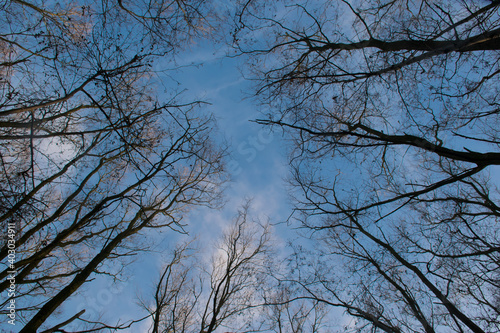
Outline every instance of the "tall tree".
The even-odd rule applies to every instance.
[[[269,270],[273,261],[271,256],[274,251],[271,239],[270,227],[252,219],[249,212],[249,205],[245,204],[236,217],[226,228],[214,247],[208,251],[213,253],[209,259],[193,252],[189,244],[183,244],[174,250],[170,260],[163,270],[155,291],[153,303],[149,306],[147,301],[142,302],[153,317],[152,333],[165,332],[189,333],[194,332],[207,333],[216,332],[218,328],[233,326],[238,331],[247,331],[259,313],[258,308],[264,304],[262,297],[262,285],[266,285]]]
[[[313,273],[299,281],[308,296],[342,309],[357,319],[348,327],[356,331],[416,332],[455,331],[489,332],[500,330],[499,272],[500,231],[498,220],[500,214],[497,170],[500,163],[499,111],[500,1],[376,0],[370,1],[340,0],[317,3],[305,2],[300,4],[247,1],[238,16],[233,42],[241,53],[252,55],[249,61],[254,77],[259,80],[257,95],[270,112],[259,123],[283,130],[291,140],[291,181],[296,191],[296,216],[318,241],[318,252],[321,263]],[[266,41],[255,36],[267,36]]]
[[[155,2],[105,1],[58,2],[12,0],[2,3],[0,43],[0,222],[3,231],[13,230],[13,237],[2,239],[0,254],[2,260],[0,292],[10,288],[10,271],[15,271],[15,295],[1,302],[2,313],[13,299],[16,305],[16,323],[25,327],[20,332],[36,332],[75,291],[97,274],[117,275],[117,262],[125,264],[128,257],[144,246],[137,241],[151,230],[158,228],[182,229],[181,219],[192,205],[216,205],[224,177],[223,162],[224,151],[208,137],[214,125],[213,119],[198,112],[199,102],[181,102],[176,91],[162,90],[169,83],[152,69],[159,60],[172,65],[175,55],[188,40],[207,31],[209,23],[203,19],[209,9],[200,1],[159,1]],[[15,239],[15,255],[10,243]]]

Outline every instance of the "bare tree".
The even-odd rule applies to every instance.
[[[156,286],[154,297],[154,303],[149,306],[147,300],[142,300],[141,302],[151,315],[153,323],[151,330],[152,333],[165,332],[186,332],[198,326],[194,320],[195,315],[201,292],[197,283],[197,277],[192,273],[196,266],[194,250],[189,247],[190,243],[179,245],[172,253],[171,259],[165,267]]]
[[[224,176],[223,161],[224,151],[212,142],[209,135],[214,123],[212,117],[200,115],[198,101],[180,102],[176,91],[157,91],[162,79],[152,68],[160,58],[171,57],[192,37],[206,30],[207,23],[203,17],[207,10],[202,1],[157,2],[93,1],[57,3],[17,1],[3,2],[0,17],[3,27],[0,37],[0,223],[7,236],[7,228],[15,230],[15,260],[8,261],[11,248],[7,238],[2,239],[0,254],[2,261],[0,288],[2,292],[11,287],[7,277],[15,270],[15,296],[2,300],[2,315],[9,301],[15,300],[17,323],[25,326],[20,332],[35,332],[40,329],[61,330],[61,323],[51,328],[56,310],[84,284],[98,273],[119,277],[118,261],[126,265],[127,258],[143,248],[139,239],[152,230],[159,228],[183,231],[182,218],[191,207],[197,205],[217,205]],[[79,313],[59,321],[64,325],[86,314]],[[113,329],[112,325],[102,324],[91,329]]]
[[[152,332],[215,332],[218,328],[230,325],[239,330],[247,330],[258,314],[255,310],[264,304],[260,292],[266,280],[269,266],[272,261],[270,257],[272,250],[269,226],[260,224],[256,221],[249,219],[249,206],[245,205],[217,242],[208,265],[201,256],[192,254],[189,246],[183,245],[177,248],[162,273],[156,288],[153,305],[147,307],[153,318]]]
[[[258,2],[247,2],[239,16],[234,41],[242,53],[252,55],[251,68],[259,81],[258,96],[264,104],[271,107],[268,117],[257,122],[284,130],[291,140],[291,183],[295,188],[297,216],[318,241],[317,253],[322,262],[313,273],[300,281],[308,296],[344,310],[358,319],[349,327],[356,331],[416,332],[457,331],[487,332],[500,330],[499,275],[499,197],[496,171],[500,162],[499,139],[499,66],[500,30],[499,1],[342,1],[295,4],[277,3],[275,12]],[[268,36],[266,41],[254,37],[258,34]]]
[[[329,315],[328,306],[314,298],[301,296],[302,294],[301,288],[292,281],[280,281],[269,290],[266,296],[265,302],[263,307],[262,326],[268,331],[279,333],[288,332],[298,333],[307,332],[317,333],[320,332],[327,332],[328,324],[327,316]]]

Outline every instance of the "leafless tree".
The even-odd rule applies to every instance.
[[[11,225],[15,230],[15,260],[9,261],[8,238],[2,238],[0,253],[2,260],[0,291],[10,288],[9,271],[15,270],[16,295],[9,299],[2,298],[2,315],[11,299],[15,300],[17,323],[25,326],[20,332],[58,331],[62,325],[50,326],[56,320],[64,325],[85,315],[81,313],[62,320],[53,318],[58,308],[84,284],[99,273],[119,277],[118,262],[125,264],[130,256],[143,249],[140,239],[156,228],[183,231],[182,218],[191,207],[197,205],[217,205],[224,176],[223,162],[224,150],[213,143],[209,135],[214,123],[212,117],[200,115],[198,102],[181,102],[176,91],[159,91],[163,79],[152,68],[160,58],[167,64],[191,37],[206,32],[208,23],[203,18],[206,8],[201,1],[146,2],[111,1],[54,2],[13,0],[2,2],[0,44],[0,222],[5,236]],[[91,329],[114,329],[104,323]]]
[[[152,332],[215,332],[218,328],[232,326],[238,331],[247,330],[259,312],[253,311],[264,304],[260,293],[261,287],[267,277],[269,266],[272,261],[270,256],[272,251],[270,227],[249,219],[249,206],[245,205],[231,224],[225,230],[216,245],[208,265],[200,255],[194,255],[188,245],[182,245],[174,251],[171,259],[164,269],[158,282],[154,297],[154,301],[148,309],[153,319]]]
[[[322,262],[312,274],[299,281],[308,296],[344,310],[357,319],[348,327],[356,331],[416,332],[455,331],[489,332],[500,330],[499,275],[500,245],[498,219],[500,215],[497,171],[500,163],[499,138],[499,68],[500,30],[499,1],[355,1],[341,0],[332,2],[292,4],[288,1],[273,3],[274,10],[263,2],[247,2],[239,16],[233,42],[242,54],[252,55],[249,68],[259,81],[258,96],[270,113],[258,122],[284,131],[293,144],[290,159],[296,205],[296,216],[318,241],[317,256]]]
[[[314,333],[323,332],[327,332],[328,319],[326,318],[329,314],[328,308],[326,304],[311,297],[307,297],[301,296],[302,292],[293,281],[281,281],[277,285],[273,286],[272,290],[269,290],[263,306],[262,325],[268,331],[279,333],[288,332],[296,333],[309,332]]]
[[[198,304],[201,292],[198,288],[196,277],[193,272],[196,266],[194,250],[189,247],[190,243],[179,245],[172,253],[171,260],[165,267],[156,286],[154,297],[154,304],[148,306],[147,301],[142,300],[142,304],[148,311],[152,317],[153,324],[151,330],[152,333],[165,332],[185,332],[192,329],[197,326],[194,319],[197,304]]]

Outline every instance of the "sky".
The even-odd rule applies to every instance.
[[[182,91],[181,99],[190,100],[197,99],[211,103],[202,107],[203,112],[212,113],[218,122],[218,133],[212,133],[217,140],[226,141],[229,147],[227,166],[231,179],[225,190],[225,206],[219,210],[201,207],[193,210],[185,219],[189,237],[197,236],[208,249],[231,221],[247,198],[252,200],[251,210],[253,215],[263,221],[268,221],[273,225],[279,246],[284,247],[287,240],[295,237],[286,222],[292,208],[285,186],[287,167],[285,143],[279,133],[273,133],[252,121],[259,118],[260,110],[254,100],[250,98],[252,88],[249,82],[243,78],[240,69],[242,58],[226,58],[224,50],[214,50],[213,46],[197,45],[180,57],[176,64],[183,69],[170,75],[179,82]],[[124,321],[138,318],[142,313],[138,311],[138,295],[147,298],[152,297],[152,289],[159,276],[165,255],[164,249],[172,248],[177,241],[183,237],[167,230],[163,233],[151,236],[155,239],[155,251],[139,254],[131,265],[127,267],[125,276],[130,276],[129,280],[116,284],[109,278],[99,277],[80,292],[63,306],[63,313],[69,313],[61,321],[82,309],[86,309],[86,316],[95,318],[101,312],[103,322],[114,323],[120,318]],[[146,332],[150,325],[150,321],[146,320],[123,332]],[[217,332],[227,331],[221,328]]]
[[[210,104],[202,106],[202,112],[214,115],[218,125],[218,132],[212,134],[217,141],[227,143],[229,155],[226,161],[231,180],[226,186],[224,197],[226,202],[222,209],[216,210],[202,207],[194,209],[184,220],[189,237],[196,236],[203,241],[202,246],[209,248],[235,216],[238,210],[246,200],[251,199],[251,207],[252,215],[273,224],[278,246],[284,246],[287,240],[294,237],[285,222],[290,214],[291,207],[284,181],[287,173],[287,168],[285,143],[279,133],[273,133],[252,121],[261,117],[259,107],[252,97],[251,83],[244,78],[240,70],[244,59],[226,57],[228,48],[222,44],[215,46],[208,43],[199,42],[190,46],[189,49],[177,55],[175,65],[168,60],[156,64],[160,79],[175,86],[175,80],[179,83],[177,87],[182,92],[179,98],[184,101],[201,100]],[[94,280],[87,283],[59,308],[59,317],[49,319],[48,324],[56,324],[64,321],[84,308],[86,312],[84,318],[95,320],[102,314],[101,321],[115,325],[120,317],[120,323],[139,318],[143,314],[138,309],[138,296],[152,299],[152,289],[160,274],[165,256],[165,250],[173,248],[175,243],[183,237],[168,230],[162,233],[150,235],[156,245],[151,252],[139,253],[131,264],[125,268],[124,274],[128,279],[115,284],[112,279],[103,275],[93,276]],[[146,332],[150,325],[150,321],[145,321],[124,332]],[[64,147],[55,147],[53,142],[47,142],[46,153],[64,151]],[[0,324],[0,333],[4,329],[15,332],[22,327],[18,324],[13,331],[3,320]],[[221,11],[227,9],[228,2],[222,1]],[[181,69],[162,72],[172,67]]]
[[[217,120],[219,133],[214,133],[215,137],[223,138],[229,144],[229,155],[227,161],[227,169],[231,176],[231,180],[227,185],[225,196],[227,201],[225,208],[221,211],[211,211],[201,210],[205,220],[208,212],[210,218],[226,220],[235,214],[237,209],[245,199],[253,199],[252,207],[262,215],[267,216],[275,223],[285,221],[290,208],[284,182],[287,171],[287,165],[285,145],[280,133],[274,133],[254,122],[261,114],[258,106],[250,97],[252,90],[250,83],[241,76],[240,69],[242,58],[226,58],[222,52],[215,53],[209,48],[201,47],[200,51],[194,50],[191,54],[193,58],[192,64],[202,63],[202,65],[184,68],[178,77],[181,85],[187,89],[185,94],[211,103],[203,109],[214,114]],[[212,223],[207,221],[200,223],[207,228],[212,228]],[[194,223],[198,220],[196,212],[191,218]]]
[[[289,172],[287,161],[287,144],[279,130],[273,133],[254,122],[268,111],[263,106],[259,106],[252,96],[254,90],[250,81],[243,77],[241,70],[244,65],[244,57],[227,57],[226,53],[231,50],[225,46],[201,41],[194,41],[187,50],[176,55],[174,64],[170,58],[155,65],[159,80],[165,80],[167,89],[176,87],[181,93],[179,99],[187,102],[195,100],[206,101],[199,112],[214,115],[219,128],[211,134],[216,141],[227,143],[229,155],[226,161],[226,166],[231,178],[226,187],[224,196],[225,204],[221,209],[195,208],[184,218],[186,236],[167,230],[154,230],[144,235],[140,242],[152,244],[151,251],[139,253],[131,259],[131,264],[125,267],[123,275],[126,279],[117,283],[105,275],[98,275],[73,296],[60,308],[60,318],[53,319],[62,322],[82,309],[86,310],[84,317],[95,320],[100,313],[102,322],[117,324],[146,315],[138,305],[138,296],[152,301],[154,284],[158,279],[168,253],[178,241],[196,237],[204,250],[203,257],[208,258],[215,249],[211,246],[231,222],[244,202],[251,198],[251,214],[263,221],[268,221],[273,225],[275,245],[285,251],[286,241],[298,239],[293,226],[287,223],[292,207],[285,180]],[[152,321],[146,320],[123,332],[147,332]],[[338,320],[347,326],[352,318],[336,314]],[[359,181],[362,177],[349,168],[344,172]],[[221,10],[226,9],[227,1],[219,0]],[[342,16],[346,23],[352,21],[352,15]],[[328,167],[341,169],[332,163]],[[227,332],[222,327],[217,332]],[[47,144],[47,150],[54,148]],[[499,167],[490,169],[497,172]],[[415,167],[415,174],[420,169]]]
[[[263,111],[251,97],[252,91],[251,83],[244,79],[240,71],[243,58],[226,58],[224,49],[213,49],[213,46],[195,45],[187,52],[178,57],[177,65],[183,67],[174,76],[184,91],[181,96],[187,100],[198,99],[211,103],[203,107],[203,112],[213,113],[217,120],[219,132],[213,135],[220,140],[226,140],[229,146],[230,155],[227,160],[227,167],[232,179],[227,185],[225,193],[226,204],[222,210],[203,208],[194,209],[186,218],[188,236],[198,236],[208,248],[236,214],[237,210],[246,199],[252,198],[252,211],[262,219],[268,219],[275,227],[275,234],[283,247],[287,240],[297,238],[293,231],[285,222],[291,213],[291,203],[286,190],[285,179],[288,172],[286,143],[279,132],[273,133],[252,121],[260,117]],[[125,320],[138,318],[137,296],[150,297],[153,284],[159,277],[164,255],[161,251],[140,254],[132,265],[126,268],[130,274],[130,280],[114,285],[110,279],[101,279],[88,286],[65,307],[68,313],[74,313],[84,307],[88,314],[104,313],[103,321],[111,323],[118,318]],[[172,247],[178,238],[168,232],[157,236],[158,250]],[[150,326],[150,321],[146,320],[124,332],[146,332]],[[336,314],[343,325],[348,325],[351,318],[342,315],[340,310]],[[228,331],[222,328],[216,332]]]
[[[218,131],[212,135],[217,140],[228,144],[227,168],[231,178],[225,190],[225,204],[222,209],[196,208],[184,219],[189,237],[197,236],[208,249],[231,221],[247,198],[252,200],[251,211],[253,215],[263,221],[269,221],[274,227],[274,234],[277,246],[284,248],[287,241],[297,239],[294,230],[286,223],[291,213],[291,203],[285,184],[285,179],[288,173],[286,144],[279,131],[273,132],[253,122],[267,112],[252,98],[253,90],[251,82],[243,77],[241,69],[244,65],[242,57],[227,57],[228,48],[222,44],[216,45],[210,43],[198,42],[176,56],[175,65],[168,60],[156,64],[159,78],[172,85],[177,81],[181,92],[180,99],[185,101],[200,100],[207,102],[202,108],[202,112],[213,114],[217,121]],[[162,233],[148,235],[155,244],[151,252],[139,253],[131,264],[126,267],[123,275],[129,279],[115,284],[111,278],[99,275],[92,281],[86,284],[61,307],[58,322],[62,322],[81,310],[87,310],[83,317],[95,320],[100,313],[104,322],[115,325],[120,318],[120,323],[139,318],[144,312],[138,311],[138,295],[147,299],[153,296],[152,289],[159,276],[165,257],[165,250],[173,248],[175,243],[183,237],[168,230]],[[146,332],[151,323],[147,320],[123,332]],[[223,11],[229,4],[225,1],[220,1]],[[47,151],[55,149],[48,144]],[[163,71],[172,67],[179,69]],[[59,146],[58,150],[65,150]]]
[[[224,44],[215,45],[201,41],[192,45],[186,50],[177,55],[174,64],[168,60],[156,63],[159,79],[175,86],[177,80],[181,92],[180,99],[185,101],[200,100],[210,103],[202,107],[202,111],[214,115],[218,125],[218,132],[213,133],[213,137],[220,142],[227,142],[228,146],[227,170],[231,179],[225,190],[225,206],[219,210],[200,207],[194,209],[184,220],[189,237],[197,236],[208,249],[232,220],[241,206],[246,200],[251,199],[251,214],[263,221],[269,221],[274,227],[274,232],[278,247],[284,248],[287,241],[297,237],[286,222],[291,212],[291,203],[285,185],[285,179],[288,173],[286,144],[279,131],[274,133],[252,121],[262,117],[262,113],[266,113],[252,97],[253,89],[250,81],[244,78],[241,72],[244,59],[240,57],[226,57],[229,50]],[[60,308],[60,316],[54,320],[62,322],[81,310],[87,310],[83,317],[95,320],[102,314],[102,321],[111,324],[116,324],[119,318],[121,323],[137,318],[146,313],[138,311],[138,296],[151,299],[153,285],[158,279],[165,257],[165,250],[173,248],[175,244],[182,236],[167,230],[161,233],[149,235],[155,244],[151,252],[139,253],[131,264],[126,267],[123,275],[129,279],[116,283],[110,278],[102,275],[95,276],[95,280],[87,283]],[[147,320],[123,332],[146,332],[151,322]],[[47,142],[47,152],[64,151],[64,147],[53,147],[54,143]],[[226,10],[229,3],[221,0],[221,10]],[[3,328],[3,321],[0,325],[0,333]],[[7,326],[8,332],[13,327]],[[177,69],[164,71],[173,67]]]

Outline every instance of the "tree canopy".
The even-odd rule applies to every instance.
[[[315,3],[279,2],[274,10],[250,3],[241,14],[235,42],[241,53],[251,56],[249,75],[255,79],[258,99],[269,111],[258,122],[284,132],[292,143],[290,158],[292,184],[296,200],[295,217],[319,240],[316,254],[321,264],[309,275],[298,280],[308,296],[330,305],[343,308],[351,315],[360,319],[351,328],[357,331],[415,332],[456,331],[490,332],[499,329],[499,260],[498,207],[499,121],[499,75],[500,21],[498,1],[342,1]]]
[[[3,238],[1,252],[2,264],[0,289],[4,295],[11,284],[7,277],[15,270],[15,296],[2,298],[2,310],[13,300],[16,306],[16,320],[25,326],[20,332],[34,332],[45,327],[45,323],[68,298],[96,275],[105,274],[119,278],[120,266],[138,251],[148,249],[142,238],[147,230],[162,229],[182,230],[184,214],[192,207],[198,205],[218,205],[220,186],[225,180],[223,164],[224,148],[216,145],[210,135],[215,123],[211,116],[200,113],[198,100],[183,102],[175,90],[161,92],[161,79],[152,67],[158,59],[173,58],[188,40],[206,28],[205,11],[202,2],[165,2],[91,1],[58,3],[10,1],[2,3],[0,46],[0,160],[1,166],[0,207],[2,231],[12,227],[15,232],[15,251]],[[91,328],[95,330],[113,326],[97,323]]]
[[[389,0],[281,1],[250,0],[230,2],[193,0],[165,1],[94,0],[71,2],[11,0],[0,4],[0,226],[4,232],[0,244],[0,284],[2,317],[13,313],[7,307],[15,303],[15,318],[22,332],[91,332],[136,329],[138,322],[150,324],[149,332],[217,333],[221,329],[262,332],[442,332],[500,332],[500,200],[498,172],[500,163],[500,1]],[[228,50],[228,56],[243,60],[242,74],[254,84],[253,96],[263,113],[252,125],[271,129],[285,139],[289,171],[287,182],[294,206],[286,226],[288,234],[275,237],[273,221],[262,223],[250,213],[250,203],[244,204],[214,243],[197,247],[188,213],[195,207],[223,208],[223,187],[230,175],[225,169],[227,148],[216,135],[216,119],[204,109],[205,101],[184,98],[173,71],[166,75],[165,67],[174,67],[181,52],[196,44],[220,45]],[[168,245],[171,251],[157,273],[151,293],[140,297],[143,317],[121,318],[111,323],[88,317],[85,311],[61,312],[62,307],[98,276],[109,276],[118,284],[133,255],[153,248],[152,233],[186,234],[185,242]]]

